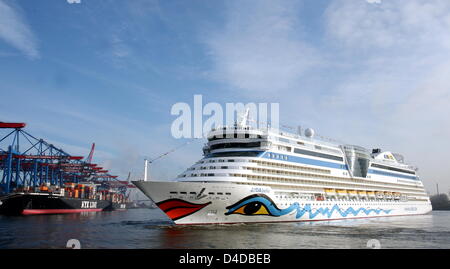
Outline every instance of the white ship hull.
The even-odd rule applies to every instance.
[[[267,186],[262,186],[231,183],[201,182],[174,182],[134,181],[135,185],[157,204],[159,208],[165,212],[167,216],[177,224],[218,224],[239,223],[321,221],[347,219],[428,214],[432,209],[429,201],[410,201],[365,199],[360,198],[341,200],[343,199],[328,199],[323,201],[303,198],[295,194],[291,196],[276,196],[274,190]]]

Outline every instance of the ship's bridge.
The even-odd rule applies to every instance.
[[[235,125],[233,126],[225,126],[217,128],[214,128],[208,133],[207,137],[208,141],[221,140],[219,139],[246,138],[244,139],[251,138],[258,138],[260,139],[267,136],[263,130],[253,128],[249,126],[243,126]]]
[[[211,130],[207,137],[208,141],[204,147],[203,150],[205,156],[211,153],[225,152],[234,151],[240,151],[257,150],[261,151],[269,149],[270,144],[267,140],[267,134],[262,130],[252,128],[249,126],[245,126],[235,125],[233,126],[227,126],[216,128]]]

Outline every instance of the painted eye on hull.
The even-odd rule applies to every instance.
[[[228,211],[225,215],[235,214],[239,214],[249,216],[263,215],[276,216],[278,209],[273,202],[268,196],[261,194],[256,194],[247,197],[230,206],[227,207]]]
[[[237,209],[233,212],[231,212],[235,214],[250,215],[270,215],[270,214],[267,209],[262,203],[258,202],[251,202]]]

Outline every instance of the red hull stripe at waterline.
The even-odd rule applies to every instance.
[[[102,211],[102,209],[24,209],[22,213],[22,215],[28,215],[47,214],[58,214],[71,213],[90,212],[95,212]]]

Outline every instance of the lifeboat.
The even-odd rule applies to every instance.
[[[336,193],[337,191],[338,196],[347,196],[347,194],[348,194],[346,190],[337,190]]]
[[[335,196],[336,194],[336,190],[334,189],[325,189],[325,194],[328,196]]]
[[[318,195],[315,197],[316,201],[324,201],[325,199],[323,195]]]
[[[357,191],[355,190],[349,190],[348,192],[350,196],[355,197],[357,196]]]
[[[365,191],[360,191],[362,190],[358,191],[358,195],[362,197],[366,197],[367,196],[367,192]]]
[[[375,192],[373,191],[368,191],[367,194],[369,197],[376,197]]]
[[[393,195],[393,196],[395,200],[399,200],[401,196],[402,195],[398,192],[394,192]]]
[[[384,199],[384,193],[380,191],[376,191],[378,192],[375,192],[376,198],[382,199],[383,197]]]
[[[392,192],[384,192],[384,195],[386,199],[392,199],[393,197]]]

